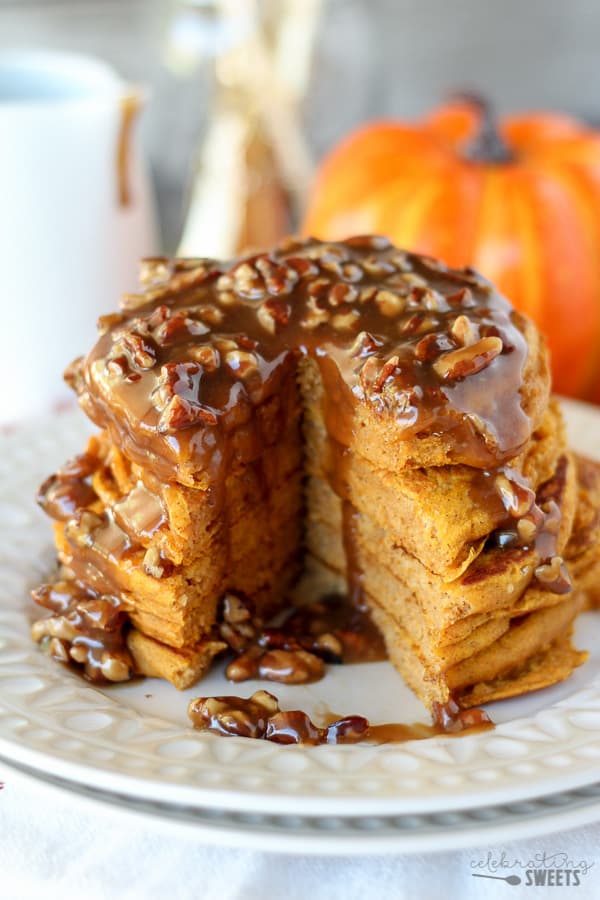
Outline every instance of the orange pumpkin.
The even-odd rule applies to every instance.
[[[555,389],[560,393],[600,401],[600,135],[569,117],[554,114],[538,113],[508,117],[500,122],[497,131],[485,105],[473,99],[461,99],[443,106],[417,125],[386,121],[372,123],[350,135],[325,159],[318,174],[302,230],[323,239],[334,239],[358,233],[381,233],[390,237],[396,244],[441,258],[452,266],[473,265],[491,279],[516,307],[531,315],[548,339],[552,353]]]

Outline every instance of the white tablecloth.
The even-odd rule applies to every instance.
[[[213,900],[357,900],[439,900],[443,898],[513,898],[568,897],[595,900],[600,896],[600,824],[534,839],[452,852],[411,855],[335,857],[298,856],[207,846],[192,833],[135,817],[25,778],[0,763],[0,779],[5,784],[0,793],[0,899],[5,900],[69,900],[73,898],[123,900]],[[497,859],[504,850],[507,858],[525,860],[539,854],[565,853],[575,862],[585,860],[591,867],[578,886],[544,887],[473,878],[472,861],[484,859],[488,852]]]

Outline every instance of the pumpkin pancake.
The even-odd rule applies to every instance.
[[[249,628],[250,609],[261,620],[290,607],[292,595],[314,597],[314,588],[346,590],[355,604],[369,609],[385,640],[392,663],[428,706],[511,695],[560,680],[584,658],[564,642],[578,610],[593,595],[588,583],[598,559],[598,472],[569,453],[559,406],[551,399],[548,352],[536,328],[472,269],[454,270],[435,260],[400,250],[381,237],[359,237],[333,244],[292,239],[273,249],[226,265],[210,260],[153,259],[143,265],[143,292],[124,297],[121,312],[102,317],[97,344],[66,373],[84,411],[100,428],[84,453],[45,482],[39,500],[54,522],[61,577],[34,594],[53,614],[34,625],[34,635],[59,659],[81,665],[90,679],[121,680],[136,673],[165,677],[182,689],[201,676],[230,640],[232,632]],[[230,596],[238,596],[237,620],[225,608]]]

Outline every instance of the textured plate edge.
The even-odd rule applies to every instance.
[[[138,823],[150,820],[168,836],[177,835],[200,838],[206,845],[289,855],[306,855],[314,857],[330,857],[350,855],[371,856],[449,852],[470,849],[476,851],[500,843],[560,833],[600,822],[600,798],[573,804],[571,808],[562,804],[553,812],[544,810],[497,824],[478,821],[470,827],[438,827],[434,830],[422,832],[415,828],[393,835],[378,833],[376,828],[352,835],[322,830],[315,834],[297,833],[287,828],[279,833],[273,828],[262,829],[257,826],[224,826],[215,822],[184,819],[176,805],[162,810],[136,807],[110,793],[64,780],[46,778],[38,772],[10,763],[8,769],[30,784],[43,786],[59,796],[66,794],[77,798],[85,807],[109,817],[116,812]]]
[[[445,795],[441,804],[438,795],[406,797],[399,793],[389,797],[345,796],[302,794],[246,793],[240,790],[227,790],[157,781],[72,762],[58,757],[51,757],[0,737],[0,758],[6,765],[18,767],[21,763],[32,775],[36,774],[42,779],[48,775],[83,788],[108,792],[117,792],[134,800],[143,800],[149,797],[157,801],[185,806],[191,804],[201,809],[217,808],[233,812],[276,814],[295,814],[346,817],[354,817],[358,814],[368,816],[415,815],[467,811],[495,805],[539,800],[550,795],[588,787],[600,780],[600,766],[568,775],[554,775],[537,781],[531,786],[519,784],[509,788],[486,789],[478,785],[470,791]],[[18,751],[19,764],[14,762],[17,752],[6,756],[3,750],[7,744]]]

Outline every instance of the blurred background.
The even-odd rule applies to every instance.
[[[600,120],[598,35],[600,31],[600,4],[592,0],[499,0],[483,3],[477,0],[363,0],[324,0],[320,7],[308,84],[302,100],[301,119],[310,152],[316,160],[358,122],[382,116],[415,117],[440,102],[452,88],[477,88],[494,101],[500,111],[545,107],[573,112],[591,121]],[[173,251],[179,240],[194,163],[209,122],[215,90],[214,57],[218,39],[207,12],[211,4],[155,0],[0,0],[0,49],[44,47],[96,55],[110,62],[125,79],[150,86],[152,99],[140,122],[144,147],[149,158],[156,187],[162,236],[165,248]],[[206,20],[205,46],[187,65],[174,59],[173,42],[183,19],[195,11]],[[194,47],[203,41],[188,38]]]

